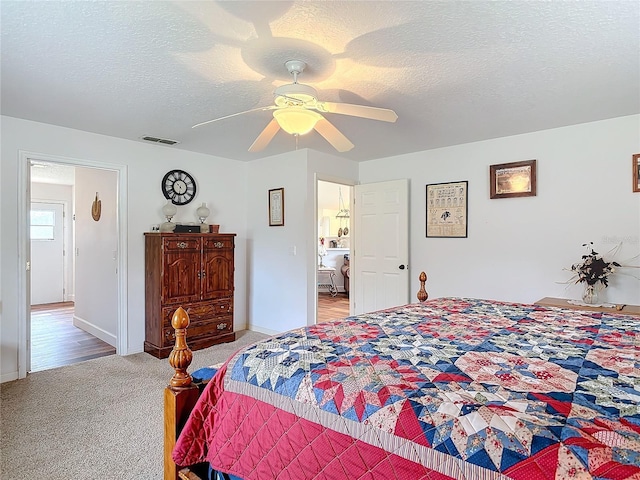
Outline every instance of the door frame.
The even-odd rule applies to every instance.
[[[116,355],[128,355],[127,276],[127,239],[128,209],[126,193],[127,189],[127,166],[108,163],[19,150],[17,205],[18,266],[18,378],[25,378],[30,367],[30,250],[29,216],[30,204],[30,185],[31,181],[30,166],[32,160],[77,167],[83,167],[115,171],[117,175],[117,233],[118,239],[117,310],[118,314],[116,336]]]
[[[322,181],[346,186],[350,189],[349,206],[352,217],[355,213],[355,209],[353,195],[354,186],[360,182],[356,181],[324,174],[320,173],[315,173],[314,184],[314,200],[313,204],[314,212],[312,248],[310,253],[313,258],[313,281],[312,285],[313,289],[313,312],[312,323],[307,322],[307,325],[317,324],[318,312],[318,289],[317,285],[318,249],[317,245],[319,237],[317,211],[318,213],[318,182]],[[354,260],[353,250],[353,243],[354,235],[353,228],[351,233],[350,264]],[[349,299],[349,303],[350,315],[353,311],[353,298],[350,294]],[[350,276],[350,291],[356,279]]]

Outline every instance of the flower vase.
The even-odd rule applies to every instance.
[[[595,285],[586,285],[585,289],[583,293],[582,298],[583,302],[590,305],[597,304],[598,302],[598,293]]]

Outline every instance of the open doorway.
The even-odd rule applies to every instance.
[[[114,353],[126,354],[127,327],[126,302],[126,255],[119,255],[126,236],[126,167],[26,152],[21,152],[19,168],[18,211],[18,255],[28,267],[19,275],[19,312],[18,378],[23,378],[31,371],[41,370]],[[53,290],[53,296],[41,296],[42,292],[36,291],[32,302],[32,281],[37,284],[43,271],[48,271],[49,267],[35,266],[32,261],[40,262],[47,256],[38,251],[32,259],[32,237],[40,235],[42,243],[47,243],[46,237],[56,228],[50,218],[63,216],[63,259],[56,262],[63,264],[62,295],[60,302],[59,280]],[[63,213],[32,214],[32,205],[41,211],[47,209],[47,204],[62,204]],[[36,362],[32,366],[32,353],[47,358],[48,363]],[[60,180],[63,171],[70,172],[71,180]],[[48,167],[52,170],[46,175],[42,172]],[[109,324],[103,323],[107,317]]]
[[[33,163],[32,167],[31,184],[30,233],[31,263],[30,342],[31,347],[30,372],[41,371],[115,353],[116,348],[73,324],[75,311],[73,280],[74,276],[73,251],[73,202],[74,174],[73,167],[56,167],[42,163]],[[51,175],[55,169],[57,175]],[[51,181],[58,183],[45,183]]]
[[[95,261],[86,257],[105,256],[98,245],[87,248],[87,236],[95,243],[95,235],[91,232],[94,228],[87,220],[88,214],[80,210],[76,223],[76,198],[84,204],[96,184],[94,178],[98,175],[103,198],[116,197],[117,188],[115,172],[93,171],[89,168],[31,160],[30,165],[30,198],[29,227],[31,268],[29,329],[30,333],[30,372],[40,371],[116,353],[115,343],[117,308],[117,283],[115,278],[93,275]],[[110,329],[100,328],[86,305],[96,288],[109,299],[112,324]],[[100,233],[101,241],[112,243],[112,251],[117,248],[117,236],[114,231],[111,235]],[[115,214],[115,208],[105,208],[106,216]],[[79,291],[80,303],[78,309],[75,302]],[[76,282],[76,270],[81,275]],[[87,288],[87,284],[94,284],[93,288]]]
[[[348,317],[350,310],[349,294],[351,286],[350,269],[351,241],[351,232],[352,228],[350,211],[352,186],[318,179],[317,188],[317,207],[318,257],[316,273],[317,281],[317,323]]]

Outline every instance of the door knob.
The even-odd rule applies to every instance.
[[[399,265],[399,269],[402,270],[406,269],[405,268],[405,265]]]

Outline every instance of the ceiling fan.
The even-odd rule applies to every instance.
[[[281,128],[292,135],[302,135],[314,130],[327,140],[338,152],[345,152],[351,150],[355,145],[320,113],[333,113],[388,122],[395,122],[398,117],[393,110],[369,106],[320,101],[316,90],[312,87],[298,82],[298,75],[304,71],[306,63],[299,60],[290,60],[285,63],[286,68],[293,76],[293,83],[280,86],[274,90],[274,105],[260,107],[210,120],[194,125],[193,128],[232,117],[257,111],[273,110],[273,118],[263,131],[259,135],[249,149],[250,152],[256,152],[265,148]]]

